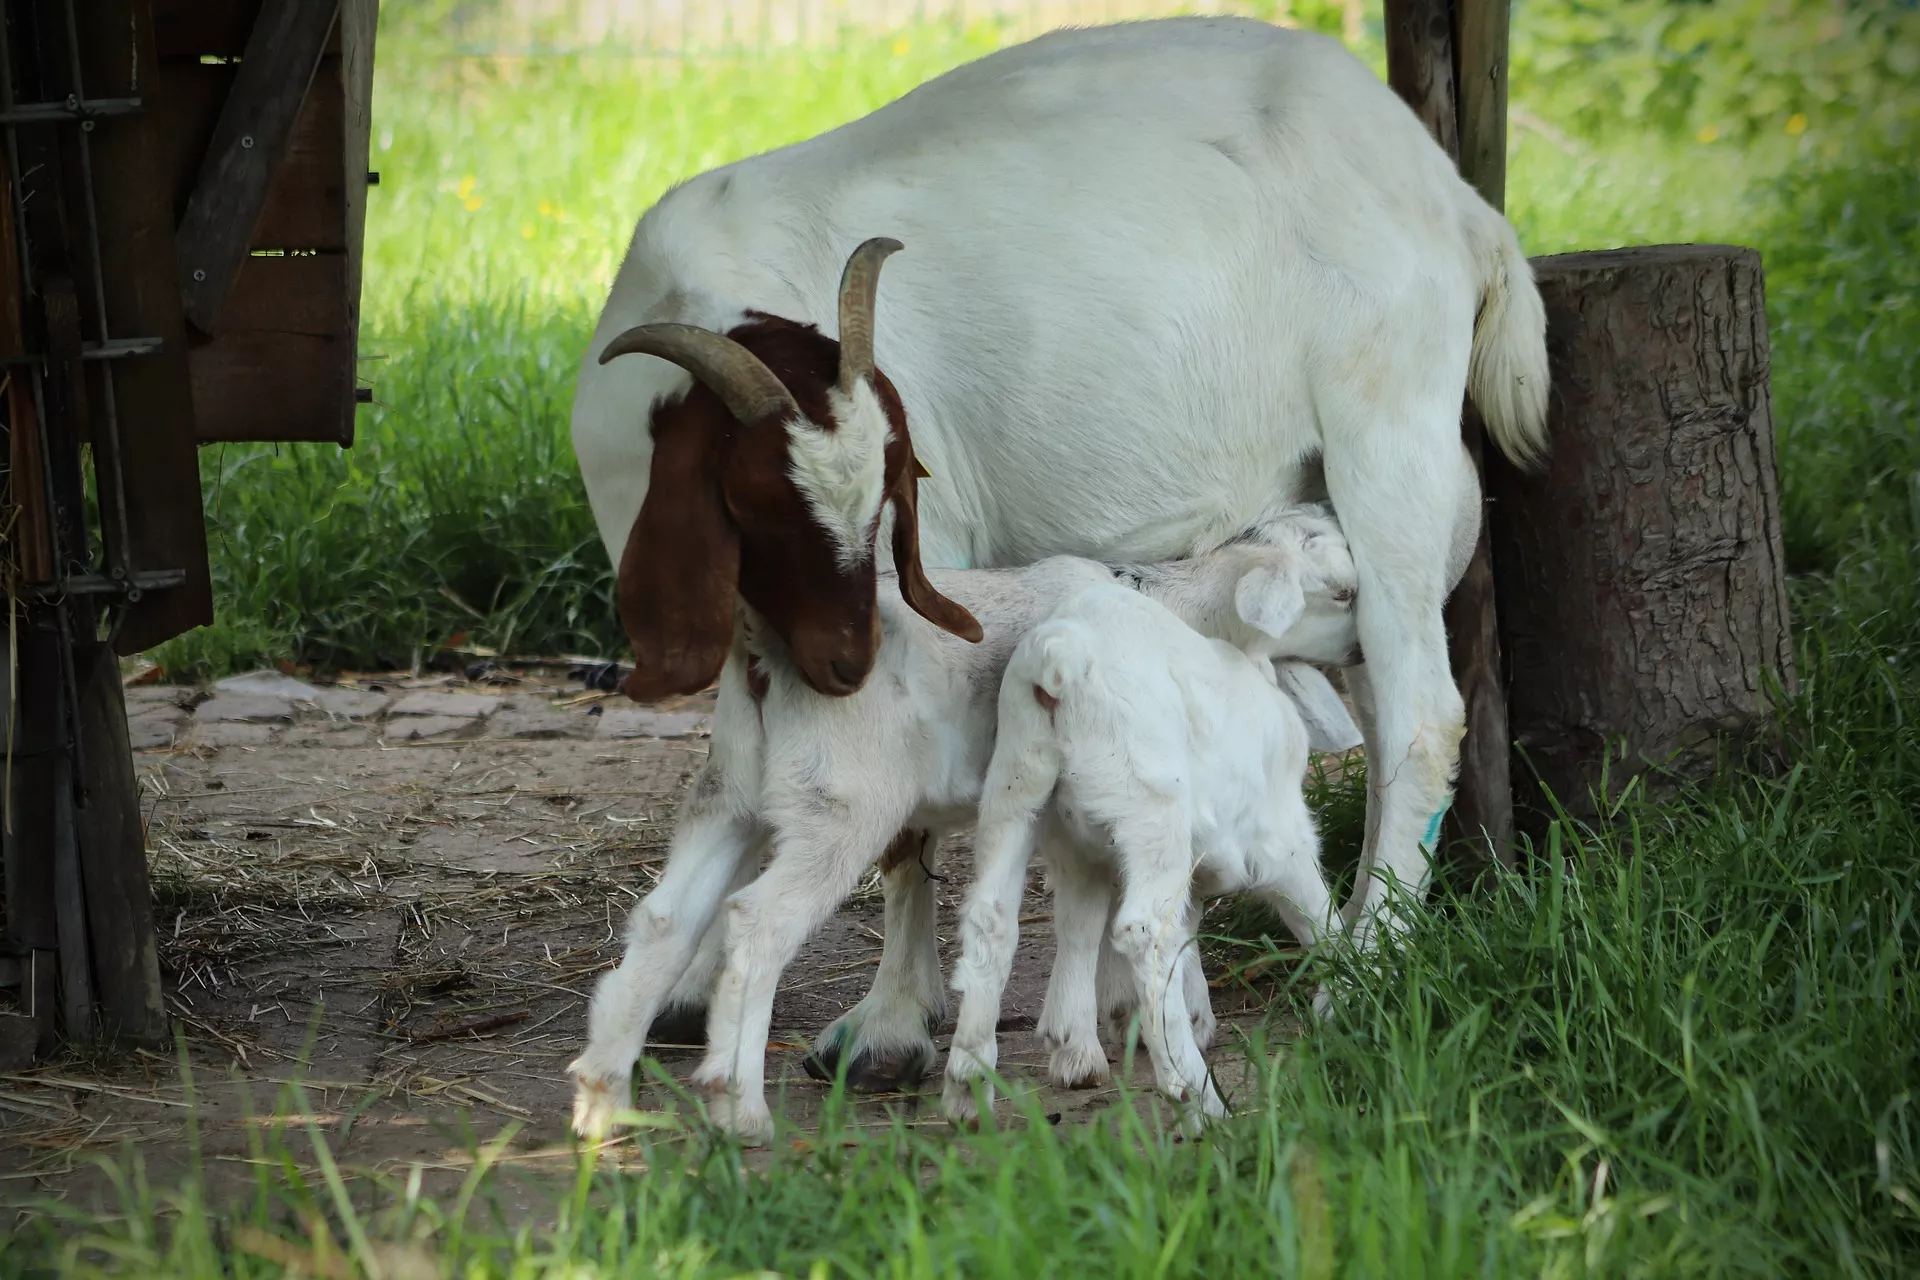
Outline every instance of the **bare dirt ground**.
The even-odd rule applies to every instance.
[[[455,677],[360,679],[319,687],[268,674],[215,690],[149,685],[128,690],[129,716],[145,795],[161,957],[173,1022],[187,1044],[191,1083],[172,1053],[58,1061],[0,1077],[0,1203],[50,1195],[110,1208],[111,1183],[92,1157],[137,1151],[155,1185],[174,1183],[191,1166],[190,1119],[215,1195],[248,1186],[275,1130],[299,1164],[311,1163],[310,1118],[343,1165],[405,1175],[413,1165],[454,1178],[470,1168],[475,1148],[515,1126],[503,1163],[524,1172],[528,1206],[547,1201],[537,1183],[573,1168],[564,1067],[583,1042],[585,1002],[597,973],[617,960],[624,916],[660,874],[679,796],[705,757],[709,696],[646,709],[554,674],[473,684]],[[880,951],[881,902],[874,875],[789,968],[775,1006],[768,1078],[774,1107],[804,1129],[826,1093],[800,1067],[809,1039],[865,993]],[[1052,954],[1049,907],[1035,876],[1005,1013],[1002,1067],[1014,1079],[1043,1076],[1045,1059],[1032,1034]],[[942,954],[951,973],[953,913],[965,891],[971,851],[953,841],[942,854]],[[940,1123],[930,1094],[861,1100],[861,1123]],[[1221,1047],[1265,1011],[1243,990],[1216,990]],[[1045,1110],[1073,1121],[1112,1102],[1114,1089],[1042,1095]],[[683,1081],[697,1060],[697,1047],[649,1046],[669,1074]],[[657,1086],[646,1106],[683,1106]],[[1143,1061],[1134,1082],[1151,1086]]]

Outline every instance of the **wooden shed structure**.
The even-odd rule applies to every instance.
[[[6,0],[0,22],[0,124],[7,154],[0,178],[0,413],[4,420],[7,657],[0,683],[7,763],[4,800],[5,922],[0,955],[0,1058],[45,1051],[58,1036],[152,1042],[167,1034],[138,802],[116,660],[211,620],[212,596],[196,449],[211,441],[353,441],[360,263],[367,186],[368,127],[377,0]]]

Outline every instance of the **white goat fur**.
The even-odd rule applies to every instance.
[[[1009,662],[1000,693],[998,738],[985,781],[976,834],[976,877],[963,911],[963,950],[953,983],[962,1000],[946,1073],[944,1108],[956,1120],[975,1115],[974,1083],[997,1064],[996,1025],[1018,938],[1019,905],[1031,854],[1047,818],[1068,834],[1049,841],[1058,954],[1048,995],[1055,1063],[1104,1061],[1098,1042],[1095,970],[1102,930],[1111,918],[1110,945],[1129,969],[1140,1006],[1141,1029],[1161,1091],[1209,1116],[1225,1114],[1203,1059],[1196,1024],[1211,1029],[1205,984],[1187,981],[1181,960],[1193,954],[1195,896],[1254,891],[1276,907],[1300,941],[1313,946],[1334,923],[1334,907],[1319,866],[1319,841],[1302,789],[1308,758],[1307,730],[1290,700],[1276,686],[1273,666],[1196,633],[1166,608],[1135,592],[1104,583],[1079,591],[1021,641]],[[1262,625],[1284,627],[1288,601],[1281,597]]]
[[[1001,672],[1020,637],[1074,591],[1126,575],[1195,625],[1261,656],[1338,662],[1351,650],[1354,567],[1335,525],[1315,511],[1301,510],[1259,536],[1188,561],[1117,571],[1091,561],[1058,556],[1015,571],[937,571],[934,585],[973,611],[986,633],[976,646],[933,627],[884,588],[880,597],[883,634],[877,668],[860,691],[843,699],[820,695],[805,685],[776,638],[748,618],[721,681],[739,697],[723,699],[710,756],[683,806],[660,883],[632,912],[621,966],[602,979],[590,1006],[588,1047],[570,1067],[576,1081],[574,1125],[581,1133],[602,1133],[627,1101],[631,1072],[650,1025],[682,981],[725,898],[725,961],[709,1011],[707,1052],[693,1082],[710,1095],[715,1122],[756,1140],[771,1130],[762,1079],[772,1003],[781,972],[904,826],[929,832],[922,858],[943,833],[972,822],[993,747]],[[919,1047],[945,1008],[931,919],[897,920],[889,916],[886,940],[900,984],[879,1003],[894,1025],[866,1027],[870,1043]],[[768,678],[758,705],[744,689],[749,651]],[[774,854],[764,873],[746,883],[768,843]],[[1205,987],[1196,962],[1184,980]]]
[[[871,235],[897,236],[907,247],[887,265],[876,318],[876,361],[900,392],[927,479],[919,485],[920,552],[928,567],[993,567],[1064,553],[1146,562],[1204,551],[1283,504],[1327,494],[1340,515],[1362,583],[1357,623],[1367,665],[1348,674],[1372,764],[1366,848],[1348,915],[1363,946],[1386,915],[1388,880],[1424,891],[1434,821],[1449,802],[1464,714],[1448,665],[1440,608],[1454,577],[1451,530],[1479,527],[1479,489],[1457,446],[1462,392],[1470,389],[1497,446],[1516,459],[1544,451],[1547,380],[1543,308],[1512,228],[1468,187],[1405,104],[1334,40],[1235,18],[1183,18],[1053,33],[954,70],[866,117],[816,138],[707,173],[676,187],[640,219],[578,375],[573,440],[604,543],[617,561],[649,483],[648,412],[691,385],[680,367],[639,355],[597,365],[605,343],[631,325],[672,320],[725,331],[756,309],[835,331],[836,281],[850,250]],[[931,952],[930,940],[894,948],[892,917],[931,928],[932,886],[911,867],[889,878],[889,945],[870,1002],[909,985],[894,958]],[[753,715],[738,678],[723,682],[714,753]],[[818,511],[853,511],[871,495],[844,491],[814,495]],[[690,974],[676,1000],[702,1002],[705,966]]]

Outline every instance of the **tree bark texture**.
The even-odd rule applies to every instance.
[[[1534,263],[1548,312],[1552,379],[1550,468],[1537,478],[1489,468],[1494,559],[1519,778],[1534,777],[1573,813],[1589,813],[1605,767],[1609,795],[1650,769],[1696,777],[1714,766],[1722,735],[1748,736],[1768,724],[1770,679],[1794,686],[1781,539],[1762,266],[1756,250],[1724,245],[1674,245],[1547,257]]]

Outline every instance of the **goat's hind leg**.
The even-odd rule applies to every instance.
[[[1181,953],[1179,971],[1195,1042],[1202,1051],[1208,1050],[1217,1034],[1217,1020],[1211,1006],[1211,989],[1205,974],[1198,933],[1204,914],[1204,900],[1196,895],[1190,903],[1186,925],[1189,941]],[[1128,1020],[1139,1003],[1131,965],[1114,950],[1111,939],[1112,911],[1100,939],[1099,983],[1101,1016],[1109,1036],[1117,1043],[1124,1041]]]
[[[975,839],[975,878],[961,915],[962,951],[953,982],[961,1000],[945,1074],[942,1107],[948,1119],[963,1124],[978,1118],[974,1087],[997,1066],[997,1028],[1001,999],[1012,968],[1019,936],[1019,908],[1039,827],[1041,809],[1053,792],[1062,761],[1031,701],[1023,696],[1029,687],[1010,670],[999,703],[999,739],[985,779]],[[992,1105],[992,1085],[980,1084],[986,1104]]]
[[[866,996],[821,1033],[803,1064],[809,1076],[826,1083],[835,1079],[844,1061],[847,1087],[864,1093],[914,1089],[931,1066],[936,1051],[931,1034],[946,1017],[946,1000],[939,962],[933,870],[940,835],[939,831],[904,829],[889,846],[880,861],[885,901],[882,953],[872,986]]]
[[[1161,1093],[1207,1117],[1227,1114],[1197,1041],[1188,1007],[1183,956],[1192,943],[1191,835],[1187,822],[1175,813],[1134,816],[1114,824],[1115,846],[1121,862],[1124,887],[1112,930],[1113,949],[1130,964],[1134,976],[1141,1029]]]
[[[1471,335],[1471,313],[1452,317],[1430,299],[1414,299],[1374,338],[1414,357],[1348,382],[1332,381],[1315,392],[1322,413],[1327,485],[1352,550],[1361,585],[1355,615],[1366,668],[1369,821],[1351,937],[1362,950],[1398,922],[1388,900],[1395,885],[1417,903],[1427,889],[1440,820],[1449,804],[1464,726],[1464,706],[1451,675],[1442,614],[1453,546],[1463,507],[1476,506],[1478,484],[1460,463],[1459,421]]]
[[[1104,1085],[1110,1077],[1109,1063],[1099,1038],[1100,1003],[1099,970],[1113,898],[1112,868],[1093,860],[1050,814],[1044,820],[1042,843],[1052,889],[1055,956],[1037,1033],[1050,1052],[1048,1079],[1059,1088],[1082,1089]]]

